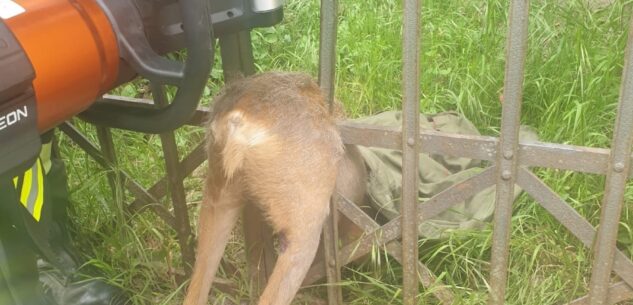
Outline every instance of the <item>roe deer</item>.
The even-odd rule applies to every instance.
[[[260,207],[280,239],[280,254],[268,283],[259,300],[259,305],[290,305],[316,255],[323,223],[329,212],[329,201],[335,190],[349,200],[356,202],[364,201],[366,168],[355,146],[344,146],[336,126],[336,121],[343,118],[341,107],[336,103],[332,114],[318,85],[307,75],[292,73],[265,73],[230,83],[215,100],[207,130],[209,167],[199,219],[197,258],[184,305],[206,305],[210,288],[232,229],[245,202],[252,202]]]

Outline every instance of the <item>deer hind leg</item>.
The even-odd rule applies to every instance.
[[[274,227],[280,230],[280,234],[282,241],[282,249],[266,287],[259,301],[258,305],[286,305],[291,303],[314,259],[319,243],[322,226],[329,209],[329,197],[320,196],[323,198],[301,203],[307,209],[290,209],[283,219],[270,218]]]
[[[237,192],[232,187],[228,186],[217,192],[217,194],[205,194],[200,211],[198,229],[198,237],[197,256],[191,280],[184,303],[184,305],[203,305],[207,303],[209,292],[221,259],[232,230],[237,220],[243,205],[243,203]]]

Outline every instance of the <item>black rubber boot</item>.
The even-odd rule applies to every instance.
[[[79,280],[73,282],[73,279],[67,277],[56,268],[42,260],[38,261],[39,275],[39,280],[47,297],[58,304],[89,305],[123,305],[127,304],[127,298],[121,290],[102,281],[96,279],[79,281]]]

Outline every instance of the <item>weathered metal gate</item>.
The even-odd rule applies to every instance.
[[[419,82],[420,0],[404,0],[403,56],[403,125],[401,130],[348,123],[339,124],[345,143],[403,150],[402,216],[381,226],[350,202],[337,198],[332,202],[336,208],[366,232],[358,241],[337,248],[336,213],[332,213],[324,228],[325,260],[314,265],[304,283],[310,284],[326,276],[330,284],[340,282],[340,267],[367,254],[375,245],[384,246],[387,252],[403,265],[403,289],[404,305],[416,304],[419,280],[426,287],[438,284],[434,276],[417,258],[417,224],[431,218],[491,186],[497,185],[490,279],[490,305],[504,304],[507,273],[513,193],[515,185],[520,186],[586,246],[595,250],[589,294],[569,304],[612,304],[633,298],[633,261],[615,247],[626,182],[631,174],[631,147],[633,140],[633,28],[633,19],[630,27],[617,117],[611,150],[549,143],[520,143],[518,137],[528,31],[528,0],[511,0],[507,35],[504,98],[500,137],[459,135],[419,129]],[[190,241],[191,231],[185,205],[183,179],[205,160],[204,144],[198,145],[191,154],[180,160],[172,132],[161,136],[168,174],[147,191],[124,172],[115,171],[122,178],[123,184],[137,199],[127,206],[132,213],[148,208],[176,230],[185,262],[193,262],[193,252]],[[599,227],[595,228],[543,182],[530,171],[530,167],[550,168],[605,175],[607,179]],[[491,161],[492,165],[479,174],[446,189],[422,204],[417,203],[417,156],[420,152]],[[272,268],[274,259],[271,243],[272,235],[256,214],[247,211],[245,231],[254,291],[261,287]],[[319,81],[331,100],[334,94],[337,0],[321,0],[321,31]],[[116,160],[111,137],[107,129],[99,128],[101,151],[78,132],[73,125],[66,123],[60,128],[103,166],[113,171]],[[248,32],[221,38],[222,51],[241,54],[238,60],[224,63],[225,72],[240,70],[249,73],[254,72]],[[342,304],[341,286],[328,285],[329,304]],[[175,215],[171,215],[165,207],[155,204],[170,189]],[[153,103],[150,101],[107,96],[103,100],[121,104]],[[450,291],[440,287],[433,292],[442,303],[449,304],[453,301]],[[190,124],[201,125],[208,110],[200,109]],[[161,102],[162,91],[152,88],[157,103]],[[619,276],[620,282],[610,283],[612,271]]]
[[[418,121],[418,109],[420,18],[421,0],[404,0],[403,51],[403,124],[401,132],[374,126],[359,126],[344,124],[340,127],[346,143],[403,150],[402,210],[401,217],[379,227],[352,205],[339,201],[339,209],[368,233],[357,243],[349,245],[340,250],[337,259],[341,262],[326,265],[328,269],[336,268],[370,251],[372,243],[387,244],[387,251],[403,264],[403,289],[404,305],[416,304],[419,275],[425,285],[431,284],[432,275],[418,262],[417,247],[417,224],[432,217],[492,185],[496,185],[496,198],[490,279],[490,305],[504,305],[507,272],[513,193],[515,184],[521,187],[588,247],[593,247],[595,251],[589,295],[571,302],[571,304],[612,304],[633,298],[633,262],[616,248],[616,241],[625,187],[629,176],[633,135],[633,31],[633,19],[630,26],[614,137],[611,150],[546,143],[519,143],[518,137],[528,31],[528,0],[512,0],[510,6],[506,48],[506,62],[500,138],[451,134],[429,131],[420,131]],[[544,167],[607,175],[606,187],[598,231],[527,168]],[[417,203],[417,154],[421,152],[492,161],[493,165],[479,174],[449,188],[422,204]],[[336,1],[324,1],[322,7],[321,75],[323,87],[332,97],[333,51],[336,38]],[[445,303],[451,303],[451,295],[440,289],[436,296]],[[330,296],[330,304],[336,304],[340,298],[340,292],[333,292]],[[615,272],[623,281],[610,283],[610,272]],[[392,242],[400,237],[403,248]]]

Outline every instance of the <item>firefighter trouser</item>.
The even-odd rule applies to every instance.
[[[43,137],[43,148],[40,156],[33,166],[18,177],[9,177],[0,182],[0,304],[31,305],[46,304],[38,281],[37,258],[38,254],[63,272],[69,274],[75,271],[76,266],[71,254],[66,227],[67,219],[66,210],[68,199],[65,170],[60,160],[51,157],[52,133]]]

